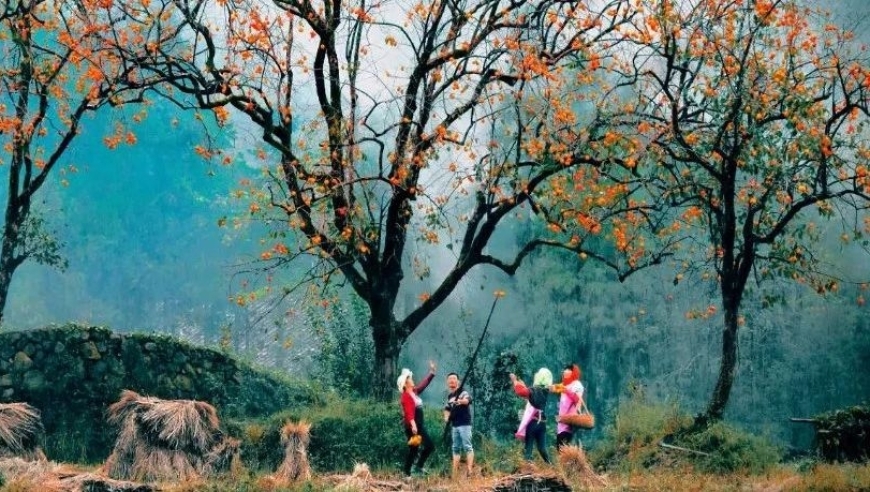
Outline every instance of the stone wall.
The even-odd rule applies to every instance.
[[[45,428],[45,450],[50,459],[61,461],[101,462],[110,452],[117,432],[105,422],[105,411],[110,404],[117,400],[122,390],[129,389],[146,395],[169,399],[196,399],[209,402],[216,407],[220,418],[240,418],[265,416],[280,410],[313,404],[318,398],[318,392],[305,384],[293,383],[257,370],[217,351],[193,346],[165,336],[114,333],[103,327],[69,325],[29,331],[0,333],[0,402],[27,402],[40,410]]]

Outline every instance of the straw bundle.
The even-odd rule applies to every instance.
[[[120,428],[115,446],[105,465],[107,474],[114,478],[152,481],[197,479],[223,469],[224,464],[232,463],[233,453],[238,454],[238,443],[223,439],[219,429],[219,421],[214,407],[204,402],[192,400],[164,400],[143,396],[128,390],[123,392],[119,401],[109,407],[109,421]]]
[[[206,456],[206,468],[205,470],[207,475],[215,475],[228,472],[235,474],[239,473],[242,467],[242,463],[240,457],[240,449],[241,441],[230,437],[226,437],[210,450]]]
[[[305,421],[300,421],[295,423],[291,422],[286,423],[281,432],[281,442],[285,449],[285,456],[284,460],[278,469],[275,475],[276,480],[286,482],[291,482],[302,479],[307,480],[311,478],[311,472],[308,458],[307,449],[310,439],[310,432],[311,424]]]
[[[11,403],[7,404],[0,404],[0,457],[19,457],[29,461],[46,460],[45,456],[38,445],[38,439],[43,430],[39,410],[26,403]]]
[[[559,451],[559,461],[565,474],[573,480],[581,482],[584,488],[595,487],[602,487],[607,485],[607,481],[596,473],[587,458],[584,451],[581,447],[574,445],[565,445]]]
[[[378,480],[373,477],[367,464],[363,463],[355,463],[352,475],[333,475],[325,478],[327,482],[332,483],[336,491],[371,492],[385,492],[407,490],[407,484],[403,482],[399,481]]]

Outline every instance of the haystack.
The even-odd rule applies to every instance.
[[[216,410],[208,403],[192,400],[164,400],[140,395],[132,391],[127,390],[122,393],[120,400],[109,407],[109,422],[119,427],[119,435],[114,448],[105,465],[106,472],[111,478],[151,481],[170,481],[195,479],[215,474],[238,457],[238,442],[225,439],[220,431]]]
[[[299,480],[307,480],[311,478],[311,473],[308,456],[308,445],[310,441],[310,434],[311,424],[305,421],[287,422],[281,430],[281,443],[285,449],[285,458],[274,476],[277,482],[287,483]]]
[[[607,485],[605,478],[595,473],[594,469],[588,460],[584,450],[580,447],[575,445],[568,445],[562,447],[559,451],[559,462],[566,476],[571,479],[578,481],[582,484],[584,488],[597,487],[603,487]]]
[[[43,426],[38,410],[27,403],[0,404],[0,457],[18,457],[29,461],[46,460],[45,456],[38,445],[38,440],[43,430]]]

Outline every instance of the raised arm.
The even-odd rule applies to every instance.
[[[529,390],[522,380],[519,380],[512,372],[509,376],[513,385],[514,392],[519,396],[525,398],[527,398],[531,395]]]
[[[436,367],[435,362],[429,361],[429,374],[416,386],[414,390],[417,395],[421,394],[428,386],[431,382],[435,375]]]

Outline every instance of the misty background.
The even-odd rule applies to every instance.
[[[148,118],[135,126],[138,144],[108,151],[101,140],[126,113],[103,114],[88,123],[68,154],[64,168],[44,190],[39,210],[64,245],[65,272],[26,262],[13,278],[4,329],[28,329],[72,321],[105,326],[117,331],[164,333],[231,352],[249,360],[303,377],[330,377],[327,371],[336,370],[336,350],[366,351],[369,334],[365,310],[344,292],[335,293],[345,301],[325,311],[302,298],[289,298],[278,310],[259,305],[239,306],[234,299],[244,286],[240,271],[260,254],[262,233],[255,224],[235,223],[234,218],[243,217],[245,204],[232,198],[241,180],[257,178],[259,171],[241,161],[229,166],[203,161],[193,150],[207,135],[198,118],[158,101],[148,111]],[[686,313],[720,305],[715,285],[697,278],[675,283],[672,264],[641,272],[620,284],[610,272],[593,263],[556,252],[537,253],[514,277],[480,267],[472,272],[449,299],[411,337],[402,353],[402,365],[422,374],[429,358],[438,362],[440,373],[465,372],[465,362],[477,342],[497,288],[507,295],[496,307],[476,375],[486,378],[497,354],[516,353],[527,376],[543,364],[556,371],[572,360],[582,366],[590,404],[604,427],[619,401],[638,391],[654,401],[672,402],[693,413],[701,412],[713,386],[719,365],[721,319],[716,315],[703,319],[687,319]],[[738,372],[725,419],[799,450],[809,446],[813,428],[789,423],[788,417],[803,417],[868,400],[870,388],[870,317],[858,297],[870,295],[858,284],[870,281],[870,255],[857,245],[845,245],[834,232],[826,239],[825,258],[846,281],[838,294],[822,297],[798,284],[774,284],[747,293]],[[834,16],[863,42],[870,42],[870,0],[828,2]],[[521,237],[542,224],[527,219],[501,231],[496,245],[505,252],[513,251]],[[406,312],[429,283],[409,277],[396,311]],[[429,269],[436,272],[449,258],[419,250]],[[217,145],[231,145],[236,139],[230,130]],[[434,403],[441,396],[440,383],[427,397]],[[364,373],[356,375],[353,384],[366,384]],[[601,425],[588,437],[592,442],[601,431]]]

